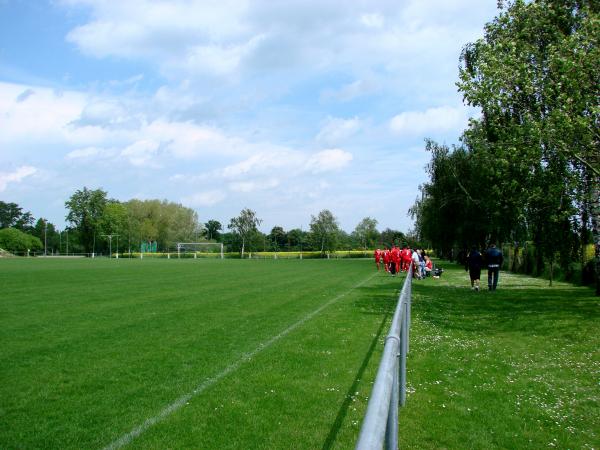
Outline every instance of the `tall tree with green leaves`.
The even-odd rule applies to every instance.
[[[91,190],[85,187],[81,190],[77,190],[65,204],[68,211],[66,219],[78,232],[82,244],[86,253],[91,253],[95,251],[95,243],[107,202],[107,192],[101,189]]]
[[[368,249],[372,249],[377,241],[379,234],[377,227],[378,221],[370,217],[365,217],[358,223],[353,233],[358,243],[364,250]]]
[[[276,226],[272,228],[268,238],[271,244],[271,246],[274,251],[278,251],[284,248],[287,242],[287,234],[281,226]]]
[[[207,240],[212,240],[219,241],[220,237],[220,231],[222,231],[222,225],[219,221],[215,220],[210,220],[204,224],[204,226]]]
[[[242,243],[241,246],[241,258],[244,258],[245,247],[252,234],[256,232],[258,227],[263,221],[256,216],[256,212],[248,208],[244,208],[237,217],[231,219],[228,228],[240,237]]]
[[[339,229],[338,219],[328,210],[326,209],[319,212],[317,216],[311,216],[310,228],[313,239],[315,243],[315,248],[319,248],[320,252],[324,255],[326,251],[334,251],[336,247]]]
[[[0,201],[0,228],[6,228],[13,227],[23,231],[31,231],[34,219],[30,212],[23,212],[23,209],[18,204],[10,202],[8,203]]]
[[[597,293],[600,294],[600,106],[600,48],[600,3],[594,0],[516,0],[505,3],[498,17],[486,25],[484,38],[466,46],[461,57],[460,79],[458,86],[468,104],[482,108],[482,118],[473,122],[465,134],[467,145],[485,152],[504,174],[516,167],[517,182],[527,187],[532,201],[526,207],[530,217],[539,221],[530,227],[534,234],[541,231],[549,219],[558,226],[571,212],[573,205],[579,205],[580,229],[586,231],[589,219],[596,246]],[[537,204],[550,210],[559,208],[558,215],[535,210]],[[541,242],[542,236],[535,236]]]

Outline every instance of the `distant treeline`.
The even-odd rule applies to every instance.
[[[35,220],[32,214],[15,203],[0,202],[0,248],[20,253],[45,251],[52,254],[106,254],[110,251],[124,253],[140,252],[142,245],[153,248],[160,252],[175,252],[179,242],[222,242],[227,252],[238,252],[241,256],[245,252],[316,251],[323,255],[336,250],[362,250],[393,245],[418,245],[414,238],[398,230],[386,229],[380,232],[377,228],[377,220],[365,216],[350,234],[340,228],[337,218],[328,210],[321,211],[315,216],[311,216],[309,230],[298,229],[285,230],[280,226],[274,226],[268,234],[257,229],[262,222],[253,211],[247,208],[241,211],[239,216],[232,218],[226,228],[217,220],[200,221],[195,211],[180,204],[163,200],[131,200],[122,202],[109,198],[106,190],[84,188],[73,194],[66,202],[68,227],[61,230],[43,218]]]

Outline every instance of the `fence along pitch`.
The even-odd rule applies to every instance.
[[[406,358],[408,351],[412,281],[412,266],[407,274],[392,321],[389,333],[385,340],[384,350],[357,443],[356,450],[380,450],[385,442],[385,450],[396,450],[398,446],[398,407],[404,405],[406,397]]]

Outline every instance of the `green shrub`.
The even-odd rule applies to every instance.
[[[15,228],[6,228],[0,230],[0,248],[12,252],[23,252],[39,250],[43,249],[43,245],[40,239],[34,236],[25,233]]]

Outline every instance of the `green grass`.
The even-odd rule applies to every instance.
[[[0,343],[0,399],[0,448],[104,448],[204,384],[184,405],[130,441],[129,448],[352,448],[370,387],[375,372],[381,350],[381,340],[400,287],[400,280],[375,275],[370,261],[112,260],[49,260],[33,259],[0,260]],[[309,315],[331,300],[331,304],[314,316]],[[294,329],[289,327],[309,317]],[[287,329],[284,337],[272,339]]]
[[[446,271],[441,279],[414,283],[411,340],[408,368],[409,394],[406,407],[400,412],[401,448],[425,448],[527,449],[551,448],[572,449],[598,449],[600,444],[600,301],[590,289],[559,283],[549,289],[546,281],[501,272],[498,290],[493,292],[485,290],[481,292],[471,292],[466,271],[446,263]]]
[[[0,259],[0,448],[105,448],[182,398],[183,404],[132,439],[126,448],[277,449],[349,449],[354,447],[402,280],[374,273],[372,261],[350,260],[58,260],[30,259]],[[511,448],[599,448],[600,410],[600,303],[591,290],[558,283],[549,289],[546,281],[502,273],[498,292],[470,292],[465,271],[446,263],[443,278],[414,281],[407,405],[400,412],[401,448],[496,449]]]

